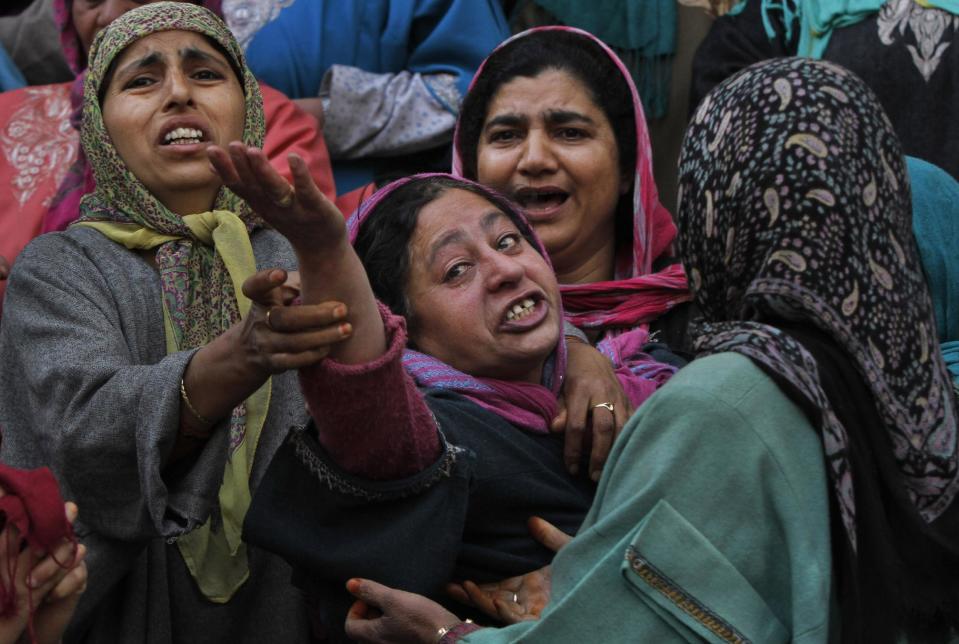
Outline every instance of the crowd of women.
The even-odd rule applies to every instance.
[[[379,143],[422,147],[395,133],[419,89],[465,93],[451,136],[451,171],[412,174],[342,199],[314,109],[343,120],[342,138],[375,144],[351,128],[362,112],[292,100],[270,86],[269,67],[256,20],[230,30],[228,2],[148,2],[98,22],[78,18],[112,3],[57,0],[64,47],[78,80],[60,87],[73,146],[67,173],[30,192],[32,224],[1,250],[0,275],[7,284],[0,321],[0,641],[153,642],[685,642],[946,642],[959,637],[959,347],[956,260],[959,186],[944,169],[904,155],[896,129],[868,84],[838,64],[790,56],[762,61],[715,83],[691,116],[679,162],[680,199],[675,219],[658,200],[643,104],[627,66],[598,37],[571,27],[538,27],[507,39],[470,68],[469,55],[408,73],[389,66],[371,77],[334,65],[343,96],[377,87],[393,103]],[[447,14],[452,30],[483,2]],[[436,9],[421,4],[407,29]],[[27,88],[10,103],[34,100]]]

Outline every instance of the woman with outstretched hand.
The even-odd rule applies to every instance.
[[[206,148],[240,140],[253,147],[264,143],[264,114],[259,88],[229,30],[213,13],[190,3],[159,2],[128,11],[100,32],[90,50],[81,133],[84,150],[95,177],[96,189],[81,200],[78,224],[32,241],[12,269],[0,337],[0,419],[3,461],[20,467],[50,466],[68,496],[84,508],[76,529],[88,552],[90,581],[67,636],[124,642],[227,641],[305,641],[309,638],[308,612],[299,594],[289,585],[290,569],[280,558],[244,544],[239,533],[253,491],[289,427],[306,421],[307,413],[292,370],[318,361],[343,334],[342,313],[333,305],[285,307],[297,294],[284,280],[298,260],[286,239],[265,227],[253,209],[225,187],[210,165]],[[303,159],[292,157],[293,172],[305,172]],[[266,206],[285,213],[286,203]]]

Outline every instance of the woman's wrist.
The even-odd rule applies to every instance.
[[[481,628],[470,619],[463,621],[458,621],[444,627],[438,628],[435,644],[453,644],[459,641],[464,636]]]

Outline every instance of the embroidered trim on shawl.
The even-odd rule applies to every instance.
[[[625,558],[631,569],[645,582],[652,588],[660,593],[684,612],[708,629],[712,633],[724,641],[739,644],[749,644],[749,640],[729,623],[721,618],[695,598],[685,591],[638,553],[639,552],[631,545],[626,552]]]
[[[443,455],[438,464],[431,466],[433,472],[411,486],[398,491],[373,491],[356,484],[317,455],[304,439],[305,431],[305,427],[294,427],[290,434],[290,440],[293,445],[297,457],[319,481],[327,485],[330,490],[347,495],[360,498],[368,502],[401,499],[418,494],[432,486],[441,479],[450,477],[458,455],[465,450],[447,442],[440,430],[440,438],[445,447]],[[439,425],[434,417],[439,432]]]

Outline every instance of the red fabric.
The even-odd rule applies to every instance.
[[[582,284],[560,285],[567,320],[579,328],[627,328],[647,324],[675,306],[691,299],[682,265],[674,264],[656,273],[620,280]]]
[[[289,181],[293,180],[286,157],[290,153],[295,153],[304,159],[312,177],[323,194],[332,201],[336,198],[336,193],[330,158],[322,133],[315,118],[302,110],[281,92],[260,82],[260,89],[263,97],[266,122],[266,135],[263,149],[274,168]]]
[[[57,482],[49,469],[45,467],[32,470],[21,470],[0,464],[0,487],[4,492],[4,496],[0,497],[0,512],[4,516],[3,528],[7,531],[10,525],[16,526],[22,540],[35,550],[51,553],[65,538],[77,543],[72,527],[67,518]],[[17,571],[17,556],[20,551],[19,543],[12,543],[12,533],[8,531],[2,537],[8,539],[7,560],[2,564],[7,568],[5,580],[0,581],[0,617],[8,617],[16,612],[16,595],[13,584]],[[33,606],[31,602],[29,627],[30,639],[34,641],[32,620]]]
[[[338,195],[334,203],[343,214],[348,217],[353,213],[357,211],[360,205],[376,192],[376,187],[374,183],[370,183],[342,195]]]
[[[369,479],[386,480],[403,478],[423,470],[439,457],[441,446],[435,421],[419,390],[401,364],[406,342],[405,320],[379,305],[389,344],[387,351],[382,356],[367,364],[347,365],[328,359],[300,371],[300,383],[311,414],[315,420],[321,444],[337,465],[349,473]]]

